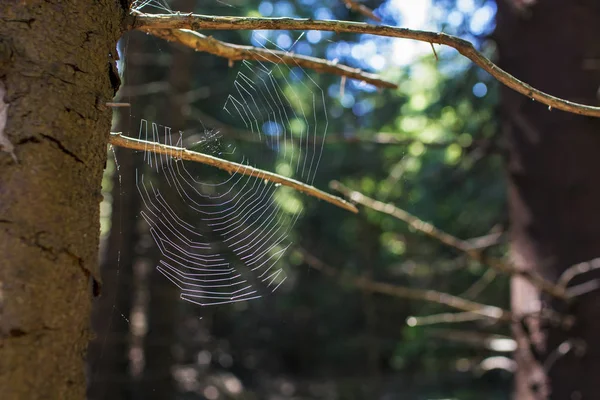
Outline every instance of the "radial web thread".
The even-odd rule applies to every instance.
[[[157,270],[181,290],[181,299],[204,306],[244,301],[257,298],[275,290],[285,281],[286,275],[282,267],[282,258],[290,245],[288,235],[302,212],[302,204],[295,193],[286,188],[257,177],[251,177],[238,173],[229,174],[204,166],[181,160],[176,153],[168,155],[155,154],[150,143],[144,153],[144,167],[136,170],[136,187],[143,201],[141,216],[149,226],[150,233],[160,253]],[[232,139],[216,130],[200,129],[200,133],[182,132],[145,120],[140,121],[139,138],[155,144],[160,143],[210,154],[246,165],[269,169],[277,164],[277,171],[312,185],[317,173],[327,126],[324,93],[315,81],[302,69],[263,61],[242,61],[223,108],[223,118],[245,136],[238,142],[246,145],[234,147]]]

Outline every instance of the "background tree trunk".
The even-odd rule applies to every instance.
[[[111,100],[118,83],[111,66],[110,54],[114,55],[125,10],[115,0],[46,2],[33,0],[25,2],[7,1],[0,2],[0,82],[5,89],[3,102],[9,104],[7,124],[3,139],[4,151],[0,153],[0,338],[0,384],[3,399],[81,399],[85,397],[84,356],[89,336],[90,301],[96,276],[99,228],[100,185],[106,157],[106,143],[111,121],[111,109],[104,104]],[[8,151],[7,141],[12,143],[18,164]]]
[[[148,323],[148,331],[144,345],[146,364],[142,378],[144,391],[141,398],[151,400],[158,400],[172,398],[175,391],[173,373],[176,362],[173,351],[176,347],[175,338],[178,322],[182,320],[182,304],[176,287],[154,268],[158,265],[159,252],[154,250],[152,270],[149,274],[149,299],[146,315]],[[189,49],[176,45],[171,45],[170,67],[167,73],[168,92],[163,98],[164,102],[155,122],[172,128],[173,137],[176,141],[178,131],[185,131],[188,127],[186,122],[189,117],[189,104],[188,95],[192,86],[193,77],[191,73],[195,53]],[[172,204],[178,204],[178,195],[162,179],[158,185],[168,202]],[[174,1],[173,8],[182,12],[193,12],[195,1],[186,0]]]
[[[110,232],[101,245],[100,270],[103,286],[102,295],[93,303],[92,322],[95,338],[90,344],[88,358],[88,400],[115,399],[131,399],[136,387],[132,384],[133,373],[136,369],[131,356],[133,337],[133,331],[131,324],[134,299],[137,294],[133,270],[138,258],[136,247],[139,242],[139,223],[138,216],[141,200],[136,187],[136,169],[143,165],[143,154],[134,152],[128,149],[115,147],[112,151],[118,167],[113,171],[111,196],[112,202]],[[144,70],[123,56],[121,69],[122,78],[121,94],[144,82]],[[116,125],[113,130],[120,132],[133,132],[137,129],[135,121],[130,120],[131,108],[117,108],[115,112]],[[147,36],[126,33],[119,44],[123,52],[130,48],[140,48]],[[131,102],[131,98],[121,95],[119,101]]]
[[[94,305],[92,316],[92,326],[96,337],[90,344],[88,358],[89,381],[88,396],[90,400],[131,398],[132,388],[130,377],[130,364],[129,357],[131,333],[130,325],[134,284],[133,280],[132,267],[136,259],[135,246],[138,240],[137,213],[139,209],[140,198],[135,185],[135,175],[137,166],[141,164],[140,154],[135,154],[128,149],[114,148],[115,156],[120,166],[119,170],[114,172],[113,181],[113,199],[111,215],[111,230],[105,244],[104,254],[100,265],[103,288],[102,295]]]
[[[173,353],[175,345],[175,332],[177,328],[177,321],[181,319],[181,310],[182,306],[177,289],[172,283],[155,269],[158,264],[159,252],[154,248],[151,269],[148,274],[149,298],[145,317],[148,322],[148,332],[144,341],[144,349],[146,364],[142,378],[143,394],[141,398],[151,400],[157,400],[171,398],[174,392],[172,371],[175,364]],[[177,132],[186,130],[186,114],[184,110],[188,105],[186,100],[192,78],[190,71],[190,67],[194,53],[188,49],[173,45],[169,71],[167,77],[169,91],[164,97],[164,102],[155,122],[172,128],[174,141],[178,137]],[[177,205],[177,193],[160,180],[158,184],[167,201]],[[177,10],[188,11],[183,1],[175,2]]]
[[[556,280],[564,270],[573,264],[600,256],[600,186],[598,182],[598,154],[600,150],[600,120],[554,111],[504,88],[502,105],[506,123],[506,137],[509,148],[508,173],[512,260],[521,268],[537,271],[548,279]],[[600,81],[598,27],[600,23],[600,3],[596,0],[569,2],[550,0],[531,2],[526,9],[522,0],[498,1],[497,34],[502,68],[537,88],[567,99],[588,104],[598,104],[597,92]],[[547,306],[576,317],[576,324],[570,329],[530,318],[513,327],[518,343],[515,397],[520,400],[539,399],[592,399],[598,397],[598,377],[600,373],[600,291],[594,291],[578,298],[571,305],[549,300],[523,280],[514,278],[512,288],[512,304],[514,312],[523,315]],[[589,274],[581,277],[579,282],[599,277]]]

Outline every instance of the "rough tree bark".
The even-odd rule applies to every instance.
[[[537,271],[548,279],[555,280],[570,265],[600,256],[600,187],[598,179],[598,154],[600,150],[600,120],[555,111],[504,88],[502,106],[505,114],[507,143],[509,147],[508,170],[512,258],[518,267]],[[600,44],[598,37],[600,22],[600,2],[593,0],[570,2],[555,0],[531,1],[498,1],[497,32],[502,68],[538,88],[563,98],[593,105],[598,103]],[[513,282],[512,304],[515,315],[535,312],[540,305],[573,315],[576,322],[571,328],[529,318],[513,327],[518,344],[515,396],[518,400],[540,399],[595,399],[599,397],[600,352],[600,291],[594,291],[580,297],[569,305],[548,299],[523,280],[515,278]],[[589,274],[581,277],[579,282],[599,277]]]
[[[0,135],[0,321],[0,388],[4,399],[82,399],[85,395],[84,356],[89,336],[90,299],[96,286],[99,221],[100,186],[106,155],[106,144],[111,122],[111,109],[104,104],[112,99],[118,81],[112,71],[110,54],[115,55],[115,45],[122,31],[121,23],[125,15],[124,5],[115,0],[50,2],[38,0],[16,1],[0,1],[0,85],[6,89],[1,102],[8,104],[6,131]]]

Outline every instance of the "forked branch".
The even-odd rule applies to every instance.
[[[325,21],[308,19],[288,18],[273,18],[233,17],[213,16],[194,14],[137,14],[131,16],[130,29],[137,29],[150,33],[158,29],[226,30],[255,30],[259,29],[274,30],[315,30],[364,34],[409,39],[430,43],[445,45],[454,48],[461,54],[489,73],[504,85],[530,98],[553,108],[577,114],[596,117],[600,117],[600,107],[596,107],[580,104],[556,97],[536,89],[501,69],[481,53],[469,42],[463,39],[442,33],[424,31],[381,25],[376,26],[358,22],[340,21]]]
[[[123,136],[119,133],[111,133],[109,139],[109,143],[115,146],[123,147],[143,151],[150,151],[157,154],[162,154],[179,159],[201,163],[207,165],[232,173],[237,173],[262,179],[278,184],[290,187],[298,191],[328,202],[338,207],[345,209],[354,213],[358,212],[357,208],[352,204],[340,198],[298,181],[270,172],[246,165],[232,162],[208,155],[191,151],[180,147],[166,145],[154,142],[150,142],[129,137]]]
[[[561,287],[566,288],[573,279],[578,276],[586,273],[600,269],[600,258],[596,258],[594,259],[576,264],[566,269],[560,277],[558,283]]]
[[[398,88],[396,84],[382,79],[375,74],[367,73],[359,69],[318,58],[275,50],[263,49],[251,46],[239,45],[223,42],[211,37],[206,36],[191,30],[185,29],[174,30],[170,29],[156,29],[151,31],[151,35],[173,42],[179,43],[193,49],[226,58],[231,61],[246,60],[253,60],[297,66],[319,72],[343,76],[365,82],[381,88]]]
[[[591,260],[574,265],[566,269],[559,278],[558,285],[566,291],[569,298],[574,298],[593,291],[600,289],[600,279],[591,279],[575,285],[570,285],[571,282],[577,277],[583,274],[586,274],[590,272],[600,270],[600,258],[596,258]]]
[[[455,237],[431,224],[420,219],[401,209],[390,203],[384,203],[371,198],[357,191],[352,190],[334,180],[329,186],[334,190],[339,192],[352,201],[372,209],[389,215],[403,221],[416,230],[440,242],[461,252],[474,260],[487,265],[500,272],[510,275],[517,275],[523,277],[540,290],[549,294],[557,298],[564,299],[568,298],[566,291],[561,287],[547,280],[533,272],[518,269],[511,264],[503,261],[497,258],[486,256],[482,250],[472,246],[467,242]]]

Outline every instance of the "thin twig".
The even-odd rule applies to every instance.
[[[312,268],[318,270],[331,277],[336,277],[345,283],[350,283],[355,287],[362,290],[396,297],[427,301],[451,307],[459,310],[466,311],[488,318],[496,320],[509,321],[513,320],[510,312],[499,307],[479,303],[468,300],[446,293],[433,290],[405,287],[382,282],[378,282],[362,277],[344,273],[326,264],[322,261],[311,254],[301,249],[297,249],[302,253],[305,262]]]
[[[416,230],[425,234],[465,254],[474,260],[487,265],[500,272],[510,275],[518,275],[528,280],[533,285],[542,291],[550,294],[555,297],[562,299],[567,299],[567,296],[563,288],[545,279],[532,271],[520,270],[514,267],[512,264],[506,263],[499,259],[487,256],[480,249],[474,248],[467,242],[457,238],[427,222],[420,219],[401,209],[390,203],[384,203],[368,197],[359,192],[350,189],[338,182],[334,181],[329,185],[332,189],[341,193],[347,198],[354,202],[383,213],[387,214],[405,222]]]
[[[438,55],[435,49],[434,44],[430,42],[430,45],[433,52],[434,56],[437,62],[438,61],[439,61]]]
[[[569,299],[573,299],[593,291],[600,289],[600,279],[592,279],[576,285],[569,286],[572,280],[580,275],[600,269],[600,257],[589,261],[576,264],[566,269],[559,278],[557,285],[565,290]]]
[[[600,279],[594,279],[583,283],[566,288],[566,292],[569,299],[573,299],[581,296],[596,290],[600,289]]]
[[[381,18],[374,14],[373,10],[362,4],[356,2],[352,0],[342,0],[345,4],[348,9],[350,9],[367,17],[378,22],[381,22]]]
[[[145,151],[150,151],[157,154],[162,154],[174,157],[178,159],[196,162],[208,165],[233,173],[237,172],[249,176],[255,177],[286,186],[290,187],[296,190],[325,201],[354,213],[358,212],[357,208],[352,204],[340,198],[293,179],[287,178],[277,174],[249,166],[224,160],[208,155],[173,146],[166,145],[154,142],[149,142],[129,137],[123,136],[119,133],[111,133],[109,137],[109,143],[116,146]]]
[[[357,68],[353,68],[323,59],[275,50],[263,49],[251,46],[239,45],[223,42],[212,37],[203,35],[194,31],[186,29],[173,30],[169,29],[152,29],[151,34],[155,36],[172,42],[176,42],[199,51],[207,52],[227,59],[231,62],[239,60],[254,60],[270,62],[302,67],[322,73],[329,73],[366,82],[380,88],[398,88],[397,84],[382,79],[375,74],[364,72]]]
[[[497,274],[496,270],[492,269],[487,269],[485,273],[475,282],[466,290],[459,296],[469,298],[474,298],[480,295],[483,290],[495,279]]]
[[[109,107],[131,107],[131,105],[130,103],[116,102],[108,102],[104,104]]]
[[[422,316],[411,316],[407,318],[406,323],[410,326],[419,326],[439,324],[456,323],[469,322],[481,320],[488,317],[468,311],[456,313],[445,313]]]
[[[558,285],[563,288],[566,288],[571,281],[576,277],[583,274],[596,270],[600,269],[600,258],[596,258],[589,261],[579,263],[572,266],[568,268],[563,272],[558,281]]]
[[[516,78],[500,68],[482,54],[469,42],[463,39],[443,33],[414,30],[383,25],[376,26],[358,22],[340,21],[325,21],[308,19],[286,18],[265,18],[217,16],[212,16],[193,14],[156,14],[152,15],[144,14],[131,15],[129,28],[142,30],[150,33],[157,29],[230,30],[255,30],[259,29],[274,30],[315,30],[364,34],[410,39],[430,43],[435,43],[452,47],[496,78],[501,83],[526,96],[553,108],[577,114],[596,117],[600,117],[600,108],[576,103],[553,96],[536,89]]]
[[[500,231],[496,231],[479,237],[473,238],[466,240],[470,247],[482,250],[495,246],[501,243],[506,232]]]

